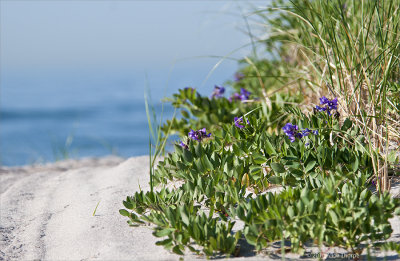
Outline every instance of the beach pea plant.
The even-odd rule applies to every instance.
[[[303,254],[305,243],[312,242],[320,246],[338,246],[348,249],[351,253],[360,255],[366,244],[371,247],[379,245],[378,240],[384,240],[388,238],[392,230],[388,219],[393,216],[392,211],[399,210],[400,202],[396,199],[391,198],[388,193],[379,196],[373,195],[367,188],[363,187],[365,181],[362,175],[357,175],[353,180],[337,179],[332,176],[323,179],[324,186],[311,190],[307,188],[289,188],[278,194],[269,193],[260,195],[243,202],[229,211],[229,215],[236,216],[246,224],[243,233],[248,243],[254,245],[257,250],[265,249],[274,242],[286,239],[290,240],[292,251]]]
[[[400,246],[394,242],[386,242],[393,230],[388,219],[400,213],[400,200],[382,191],[387,190],[388,164],[398,162],[395,155],[387,150],[388,141],[393,142],[398,137],[399,103],[398,89],[399,73],[399,0],[381,1],[301,1],[272,1],[273,8],[258,9],[254,14],[262,19],[270,28],[268,39],[258,38],[254,40],[262,45],[271,58],[244,57],[240,62],[240,68],[232,80],[222,86],[216,85],[211,93],[201,96],[194,87],[180,90],[169,100],[181,115],[168,121],[157,132],[158,144],[165,144],[170,133],[180,135],[173,150],[158,159],[152,158],[151,165],[157,163],[157,168],[151,168],[151,190],[136,192],[125,199],[120,214],[126,217],[130,226],[151,225],[155,237],[159,238],[157,244],[179,255],[184,255],[189,251],[209,257],[240,255],[241,242],[245,241],[257,251],[272,251],[271,246],[281,245],[282,257],[287,250],[303,255],[309,246],[328,247],[341,247],[358,257],[366,247],[400,252]],[[379,194],[373,194],[369,187],[375,183],[381,189]],[[281,188],[280,193],[272,193],[272,188]],[[164,151],[156,146],[156,152]]]
[[[363,245],[377,247],[374,241],[388,239],[392,230],[388,220],[400,206],[400,202],[388,195],[374,196],[367,190],[368,180],[373,172],[371,159],[364,147],[365,140],[356,126],[348,119],[341,120],[325,111],[314,111],[308,115],[291,107],[287,112],[292,114],[294,121],[285,125],[278,135],[267,132],[265,120],[251,115],[239,115],[232,122],[221,124],[221,128],[211,133],[205,128],[190,130],[175,147],[174,151],[160,161],[153,177],[153,183],[161,189],[148,192],[137,192],[123,202],[126,209],[119,210],[121,214],[129,218],[128,223],[132,226],[153,223],[154,236],[161,237],[157,244],[178,254],[184,254],[186,250],[209,256],[219,254],[236,255],[240,246],[239,239],[243,238],[258,251],[265,250],[276,241],[291,240],[291,250],[300,254],[304,252],[304,247],[310,240],[321,246],[339,246],[359,255]],[[283,187],[284,191],[277,195],[268,192],[269,187],[277,185]],[[242,220],[245,225],[240,229],[234,229],[235,220]],[[173,191],[166,187],[175,183]]]
[[[218,124],[232,121],[235,115],[244,113],[249,107],[250,111],[255,106],[254,104],[246,103],[239,101],[230,101],[226,98],[222,96],[224,93],[225,87],[216,86],[210,97],[202,96],[193,88],[188,88],[182,89],[176,94],[174,94],[172,99],[166,99],[176,108],[180,111],[181,118],[174,118],[168,121],[163,125],[162,129],[165,134],[169,128],[171,130],[171,134],[176,134],[185,135],[192,129],[199,129],[205,126],[211,127]]]
[[[253,112],[253,115],[257,114],[261,117],[266,117],[268,121],[265,122],[270,131],[274,131],[277,127],[281,127],[287,120],[290,116],[285,113],[282,109],[290,107],[296,102],[296,98],[291,97],[289,94],[279,93],[275,93],[269,97],[269,103],[267,104],[261,99],[254,95],[245,88],[241,88],[229,96],[226,93],[226,89],[221,86],[216,86],[210,97],[200,95],[195,88],[189,88],[181,89],[178,93],[173,95],[173,98],[167,99],[180,113],[180,118],[176,117],[167,121],[162,127],[163,133],[185,135],[192,129],[199,129],[206,126],[210,129],[218,129],[224,123],[229,123],[233,121],[240,115],[241,115],[260,107],[264,109]]]

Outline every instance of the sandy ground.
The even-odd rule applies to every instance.
[[[0,246],[0,260],[179,260],[179,256],[175,255],[156,245],[157,238],[153,237],[150,227],[130,228],[126,223],[127,219],[119,214],[118,210],[123,208],[122,201],[127,195],[131,195],[136,191],[149,189],[148,182],[148,156],[125,159],[110,157],[98,159],[68,160],[46,165],[11,168],[0,168],[0,193],[1,197],[0,228],[1,237]],[[280,256],[255,256],[248,246],[242,248],[240,257],[232,260],[276,260]],[[400,221],[397,216],[391,220],[394,231],[390,240],[400,242]],[[386,253],[388,260],[396,260],[400,257],[395,253]],[[187,255],[184,260],[203,259],[203,257]],[[394,184],[393,195],[397,195],[400,190],[398,184]],[[286,259],[293,260],[298,259],[293,255],[288,255]],[[98,203],[99,203],[95,216],[93,213]],[[376,254],[382,257],[383,253]]]

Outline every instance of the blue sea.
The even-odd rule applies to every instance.
[[[144,96],[145,88],[149,87],[153,104],[159,117],[162,112],[162,98],[170,96],[180,88],[191,86],[197,88],[200,93],[208,96],[212,91],[214,84],[222,84],[227,80],[231,79],[236,67],[236,63],[220,66],[205,83],[204,80],[211,69],[213,63],[205,63],[192,67],[179,67],[171,73],[165,68],[150,70],[146,72],[138,68],[122,69],[113,71],[65,69],[66,70],[39,69],[15,72],[3,72],[1,82],[0,125],[0,147],[1,165],[10,166],[49,162],[68,158],[99,157],[112,154],[124,157],[128,157],[149,154],[149,131],[145,108]],[[165,104],[163,111],[163,119],[172,118],[173,110],[170,104]]]

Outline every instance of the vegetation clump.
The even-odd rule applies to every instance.
[[[321,247],[340,247],[347,250],[355,257],[359,257],[365,248],[377,248],[400,252],[400,245],[386,241],[393,231],[388,219],[400,213],[400,199],[389,196],[391,171],[399,161],[398,145],[393,148],[392,144],[399,144],[400,94],[399,82],[400,32],[399,0],[383,1],[321,1],[301,0],[290,2],[274,1],[271,8],[255,11],[253,15],[270,26],[268,39],[254,39],[271,55],[271,59],[244,58],[241,62],[241,69],[235,73],[235,80],[227,83],[234,92],[228,99],[224,97],[227,87],[216,86],[210,96],[202,96],[193,88],[182,89],[169,100],[182,115],[179,119],[174,117],[158,129],[156,153],[151,154],[151,192],[137,192],[123,201],[124,208],[119,212],[128,218],[129,225],[136,226],[146,223],[153,224],[154,236],[162,238],[156,243],[182,256],[186,250],[211,256],[220,254],[239,255],[240,240],[245,240],[257,251],[264,251],[277,242],[282,242],[281,252],[285,253],[284,241],[290,241],[290,251],[303,255],[309,244]],[[155,168],[155,157],[160,155],[170,134],[178,134],[181,138],[173,152],[166,154]],[[279,194],[269,190],[277,186],[283,188]],[[377,193],[371,192],[372,184],[376,185]],[[172,190],[167,187],[172,183],[178,186]],[[242,227],[234,226],[240,220]]]

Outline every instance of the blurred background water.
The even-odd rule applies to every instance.
[[[189,86],[197,88],[203,95],[209,95],[215,84],[221,84],[231,79],[238,66],[234,59],[226,59],[205,82],[205,78],[219,60],[210,56],[224,56],[251,41],[243,31],[246,27],[242,14],[254,7],[265,3],[265,1],[64,1],[1,1],[0,86],[0,157],[2,165],[10,166],[52,161],[60,159],[113,154],[125,157],[147,154],[149,134],[144,102],[144,91],[147,84],[151,90],[152,99],[157,111],[161,112],[161,98],[169,96],[178,89]],[[250,53],[250,45],[230,55],[231,58],[240,58]],[[164,117],[171,118],[173,110],[168,105],[164,110]]]

